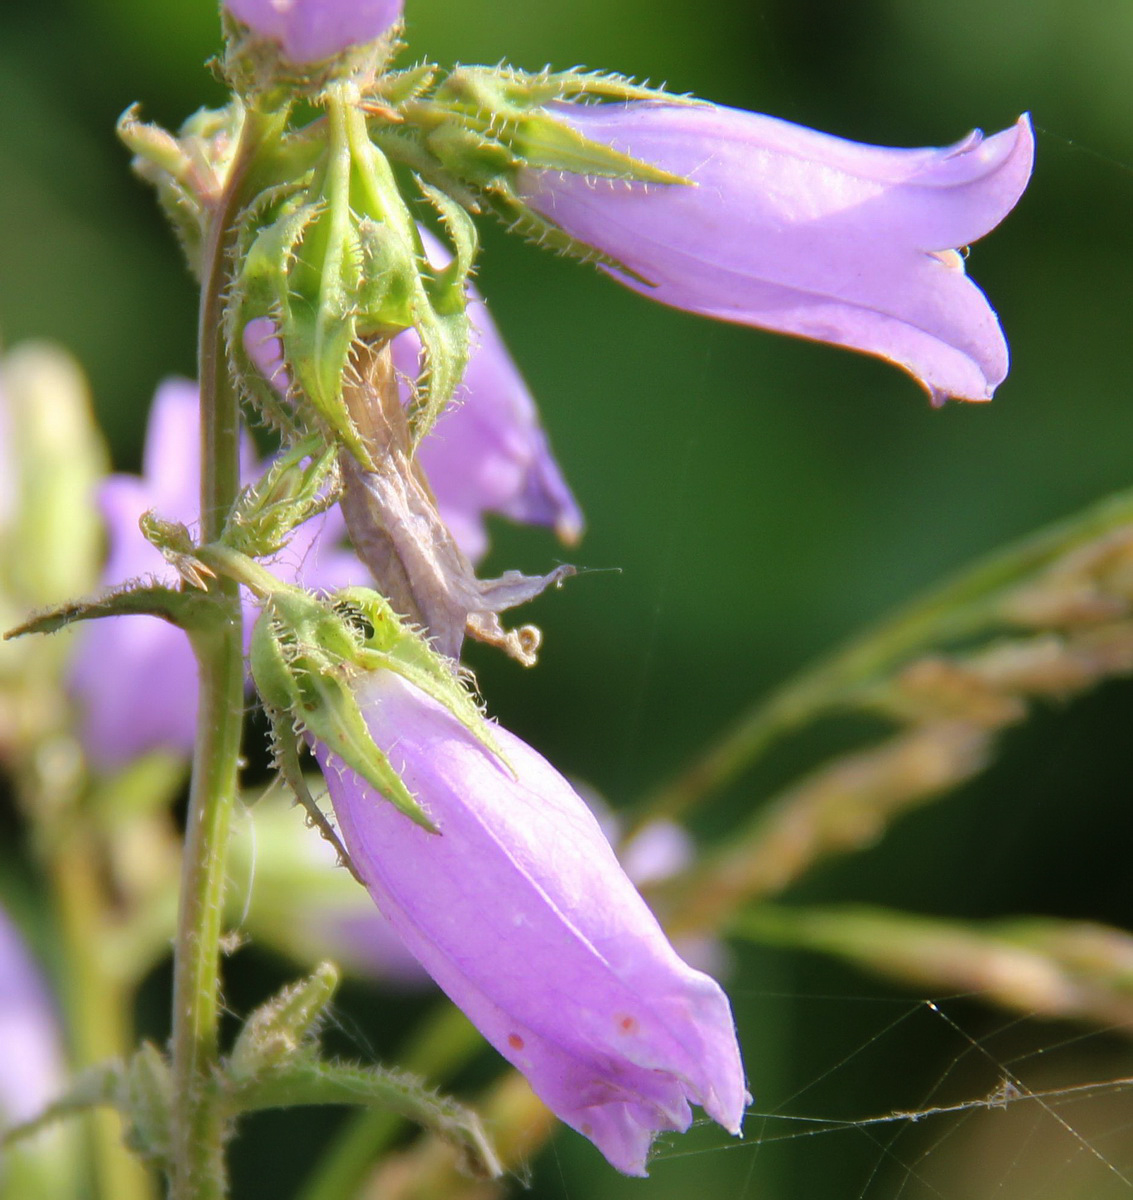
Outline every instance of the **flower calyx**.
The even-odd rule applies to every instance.
[[[578,71],[529,73],[505,66],[497,67],[457,67],[428,98],[406,104],[406,118],[421,135],[422,149],[442,175],[481,199],[514,230],[549,249],[590,262],[618,263],[569,235],[527,205],[515,184],[521,170],[551,171],[646,184],[690,186],[690,180],[586,137],[555,116],[554,104],[662,100],[667,103],[696,105],[701,102],[637,84],[617,75]],[[393,143],[388,152],[395,158],[399,148]]]
[[[317,148],[315,161],[303,175],[264,193],[246,212],[239,244],[241,266],[233,284],[228,319],[230,353],[239,379],[250,393],[273,404],[237,333],[257,318],[269,317],[279,331],[294,403],[308,402],[309,415],[297,407],[295,418],[301,426],[326,429],[363,464],[372,466],[341,394],[353,350],[361,340],[383,341],[413,327],[422,342],[424,366],[412,412],[415,442],[421,439],[453,396],[469,356],[469,325],[464,294],[478,244],[474,227],[464,208],[424,184],[421,192],[445,225],[454,253],[451,261],[437,268],[427,260],[416,224],[389,161],[367,132],[365,94],[353,83],[337,82],[322,94],[325,118],[299,135]]]
[[[325,818],[311,800],[299,767],[300,738],[305,735],[331,747],[341,761],[419,826],[436,833],[435,824],[371,737],[354,694],[356,682],[368,671],[391,670],[408,680],[442,705],[492,753],[499,754],[487,724],[456,665],[436,653],[422,636],[399,619],[383,596],[366,588],[349,588],[322,599],[288,586],[268,594],[252,635],[250,655],[252,675],[272,724],[277,766],[324,835],[335,845],[347,866],[350,862]]]

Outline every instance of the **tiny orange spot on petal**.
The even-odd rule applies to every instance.
[[[619,1031],[625,1034],[632,1034],[637,1032],[638,1026],[638,1022],[636,1018],[630,1015],[623,1015],[615,1019]]]
[[[517,1034],[513,1033],[508,1035],[507,1039],[509,1046],[515,1050],[523,1050],[525,1043],[523,1038]]]

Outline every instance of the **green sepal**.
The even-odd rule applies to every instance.
[[[370,140],[363,111],[345,97],[342,110],[355,166],[354,206],[361,215],[359,233],[363,243],[368,284],[359,298],[358,332],[365,336],[388,336],[402,328],[415,327],[421,342],[425,366],[418,383],[413,409],[414,441],[418,444],[453,397],[463,375],[470,351],[471,332],[466,310],[466,286],[477,248],[476,234],[466,213],[443,199],[434,202],[450,234],[455,252],[452,262],[438,269],[428,262],[416,227],[387,158]]]
[[[437,829],[373,739],[357,704],[355,690],[367,671],[392,670],[450,711],[486,748],[508,766],[491,736],[491,729],[460,676],[449,662],[433,651],[424,637],[400,620],[383,597],[367,588],[348,588],[322,600],[294,588],[282,587],[266,596],[262,613],[253,630],[250,657],[253,679],[273,723],[279,768],[315,821],[350,865],[343,849],[302,785],[294,737],[307,732],[411,819],[432,833]]]
[[[310,422],[280,395],[252,361],[244,344],[244,328],[255,318],[269,317],[278,329],[291,302],[287,287],[287,272],[305,227],[317,216],[317,206],[305,202],[293,187],[279,187],[261,196],[244,216],[237,247],[238,271],[232,284],[224,315],[226,348],[233,376],[241,394],[286,441],[299,437]],[[334,428],[333,420],[323,413],[324,419]]]
[[[636,85],[620,77],[573,72],[532,75],[508,68],[457,67],[437,90],[433,100],[412,105],[411,110],[416,121],[434,126],[433,134],[457,128],[481,139],[464,142],[463,172],[471,169],[480,186],[498,186],[501,174],[520,167],[654,184],[689,184],[689,180],[583,136],[545,107],[549,104],[573,99],[650,100],[674,104],[700,103]],[[459,145],[434,138],[433,145]]]
[[[212,614],[213,605],[199,592],[178,590],[159,585],[151,586],[126,585],[95,599],[77,601],[34,615],[22,624],[3,633],[4,640],[31,634],[47,634],[54,633],[75,622],[100,618],[134,614],[145,614],[159,617],[186,630],[204,628]]]
[[[290,715],[294,728],[311,734],[415,823],[433,833],[436,828],[372,738],[354,696],[352,685],[360,670],[354,659],[359,647],[350,625],[316,598],[296,590],[281,591],[268,598],[252,633],[250,660],[253,677],[267,708]]]
[[[401,621],[384,598],[372,589],[353,587],[335,592],[330,601],[335,609],[357,629],[360,641],[356,662],[366,670],[393,670],[444,707],[491,753],[508,765],[491,734],[491,728],[473,696],[454,673],[450,664],[433,650],[424,636]]]
[[[436,98],[443,102],[456,102],[482,106],[527,109],[543,106],[557,100],[655,101],[670,104],[695,104],[703,102],[686,96],[674,95],[663,89],[637,83],[628,77],[615,73],[574,69],[560,72],[544,71],[533,73],[502,64],[494,67],[474,66],[459,66],[436,88]]]
[[[436,167],[416,166],[418,172],[447,186],[445,177],[455,179],[478,194],[510,229],[553,251],[626,271],[625,265],[575,239],[526,205],[516,186],[520,170],[555,172],[649,184],[688,186],[691,181],[581,135],[547,106],[564,101],[654,101],[669,104],[696,104],[702,102],[636,84],[620,76],[575,71],[531,74],[504,67],[458,67],[438,86],[433,96],[407,102],[404,111],[420,142],[413,148],[404,133],[399,138],[405,160],[430,156]]]
[[[416,98],[431,89],[439,72],[439,67],[426,61],[411,67],[385,73],[375,81],[373,88],[368,90],[367,98],[379,99],[394,109]]]
[[[337,989],[340,979],[338,969],[332,963],[322,962],[308,977],[286,986],[274,997],[253,1011],[245,1021],[223,1070],[230,1087],[240,1088],[284,1064],[296,1055],[312,1049],[320,1022]]]
[[[325,511],[335,502],[337,477],[336,451],[316,435],[304,439],[279,455],[259,481],[242,492],[228,517],[222,540],[231,549],[251,557],[270,557],[282,551],[298,526]]]
[[[288,713],[265,704],[265,709],[271,724],[271,744],[274,764],[281,778],[296,800],[305,809],[308,825],[317,829],[320,834],[334,849],[339,861],[359,883],[366,884],[333,825],[310,793],[300,760],[302,746]]]

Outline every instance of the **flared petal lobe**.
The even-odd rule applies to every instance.
[[[657,1131],[687,1129],[693,1102],[731,1132],[738,1133],[747,1098],[730,1006],[719,985],[678,958],[651,912],[625,875],[591,812],[562,776],[526,744],[501,728],[492,732],[512,772],[482,746],[448,711],[390,672],[377,672],[360,684],[359,700],[373,736],[440,829],[439,837],[417,828],[321,747],[317,748],[345,843],[379,908],[431,975],[558,1116],[593,1141],[615,1167],[629,1174],[644,1174],[647,1153]]]
[[[296,65],[321,61],[355,46],[374,41],[383,36],[402,17],[402,0],[225,0],[225,7],[238,19],[260,36],[277,42],[288,60]]]
[[[982,291],[966,275],[959,250],[992,230],[1016,204],[1031,175],[1034,147],[1029,117],[986,139],[977,131],[950,148],[898,149],[858,144],[759,114],[707,104],[632,103],[594,105],[556,104],[553,113],[580,133],[689,180],[691,185],[638,183],[532,171],[520,172],[519,189],[529,205],[575,238],[604,252],[632,272],[610,271],[619,281],[663,303],[707,316],[843,345],[888,359],[914,376],[934,399],[988,400],[1008,371],[1008,348],[996,316]]]

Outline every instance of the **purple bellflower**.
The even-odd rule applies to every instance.
[[[345,845],[382,913],[429,973],[504,1057],[525,1074],[536,1093],[559,1117],[594,1142],[614,1167],[641,1176],[656,1132],[689,1128],[692,1102],[736,1135],[748,1097],[729,1003],[719,985],[681,960],[619,864],[590,809],[560,774],[524,742],[499,727],[491,732],[508,765],[489,752],[448,710],[389,671],[365,675],[357,695],[372,736],[439,828],[439,836],[422,830],[361,781],[323,746],[316,746]]]
[[[0,908],[0,1128],[32,1119],[62,1091],[64,1076],[60,1036],[52,1001],[39,971],[7,914]]]
[[[341,53],[352,47],[375,41],[387,33],[402,16],[402,0],[225,0],[225,5],[231,14],[261,37],[275,41],[289,61],[296,64],[316,63]]]
[[[977,131],[947,149],[896,149],[855,143],[760,114],[708,104],[641,101],[592,105],[557,103],[548,111],[586,137],[688,180],[689,184],[650,184],[533,170],[520,171],[518,190],[528,206],[571,236],[611,257],[626,269],[606,268],[620,282],[667,305],[720,319],[833,343],[880,356],[905,369],[927,389],[933,402],[989,399],[1008,372],[1008,348],[997,318],[982,291],[965,274],[961,249],[991,231],[1016,204],[1032,173],[1034,142],[1029,118],[986,139]]]
[[[101,770],[118,769],[145,752],[159,749],[186,755],[192,750],[197,708],[197,666],[188,638],[181,630],[156,617],[135,615],[100,619],[87,625],[77,648],[69,684],[81,708],[80,736],[91,762]],[[143,475],[113,474],[101,486],[99,499],[109,539],[109,553],[101,581],[108,588],[139,579],[177,585],[176,572],[137,527],[140,517],[152,508],[160,517],[193,526],[199,511],[199,395],[194,382],[171,378],[158,388],[151,411],[144,452]],[[337,508],[301,526],[274,564],[282,578],[305,586],[334,589],[361,582],[369,576],[353,556],[333,548],[346,529]],[[249,482],[256,474],[256,459],[249,439],[242,446],[242,477]]]

